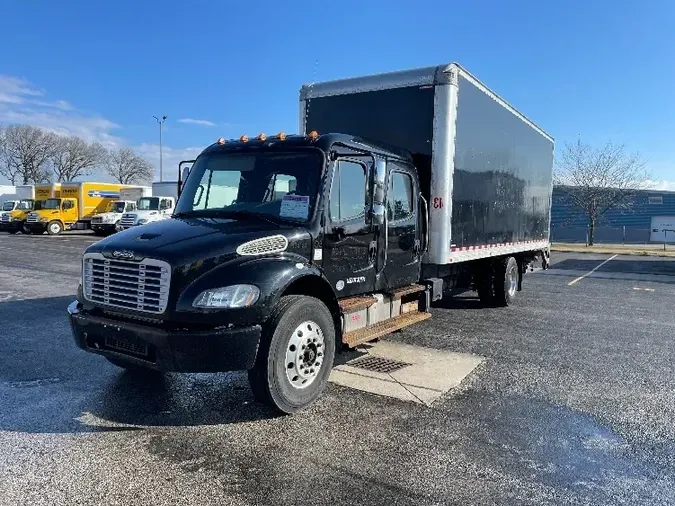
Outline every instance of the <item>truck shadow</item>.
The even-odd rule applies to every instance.
[[[134,430],[155,426],[186,426],[227,424],[278,417],[275,411],[255,402],[249,388],[245,372],[213,374],[132,374],[108,363],[103,357],[87,353],[74,346],[65,308],[73,300],[72,296],[19,300],[10,293],[0,298],[0,417],[0,430],[40,433],[69,433]]]

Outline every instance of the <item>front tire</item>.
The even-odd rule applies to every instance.
[[[48,223],[47,227],[47,231],[49,235],[56,235],[60,234],[63,230],[63,227],[60,222],[55,220]]]
[[[327,307],[318,299],[307,296],[292,295],[282,297],[278,304],[277,308],[264,329],[254,368],[248,371],[249,383],[256,399],[286,414],[293,413],[306,407],[316,400],[326,387],[335,356],[335,326],[333,318]]]

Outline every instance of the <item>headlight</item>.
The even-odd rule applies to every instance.
[[[251,306],[258,300],[260,292],[257,286],[241,284],[224,287],[216,288],[203,291],[194,301],[192,305],[197,308],[239,308]]]
[[[142,225],[147,223],[149,221],[146,219],[139,219],[137,223],[138,225]]]

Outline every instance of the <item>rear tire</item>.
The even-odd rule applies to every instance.
[[[15,229],[11,229],[7,231],[9,232],[8,233],[12,235],[16,234],[19,231]]]
[[[307,296],[293,295],[282,297],[264,329],[255,365],[248,373],[249,383],[256,399],[286,414],[293,413],[306,407],[316,400],[326,387],[333,364],[335,353],[335,323],[329,310],[320,300]]]
[[[518,290],[519,272],[518,263],[514,257],[509,257],[501,259],[495,263],[494,276],[493,280],[494,288],[495,303],[499,306],[507,306],[512,303]]]

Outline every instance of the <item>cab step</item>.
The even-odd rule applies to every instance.
[[[423,285],[417,284],[412,284],[407,286],[406,286],[385,292],[386,294],[390,296],[392,300],[396,300],[408,295],[421,292],[427,288]]]
[[[405,327],[425,320],[431,317],[431,313],[416,311],[411,311],[392,318],[359,329],[344,333],[342,340],[347,345],[352,348],[364,343],[368,342],[401,329]]]
[[[376,297],[370,296],[358,296],[339,300],[338,303],[342,312],[344,313],[348,313],[361,310],[366,309],[374,305],[377,301]]]

